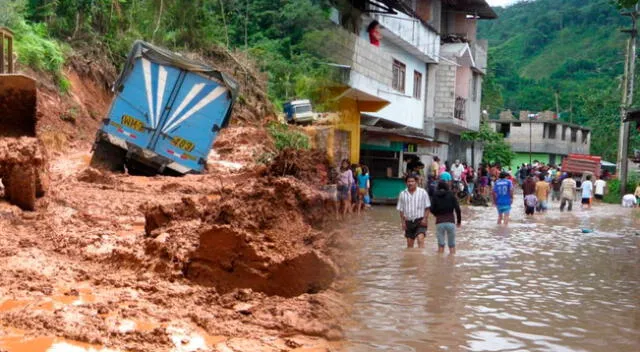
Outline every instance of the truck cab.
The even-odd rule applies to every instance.
[[[301,100],[295,100],[285,103],[283,107],[287,123],[308,123],[312,122],[315,118],[315,114],[312,107],[310,100],[306,99]]]

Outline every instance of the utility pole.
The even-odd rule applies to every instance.
[[[618,150],[618,165],[620,185],[620,191],[621,195],[626,194],[626,185],[628,178],[628,150],[629,128],[629,122],[624,122],[627,111],[633,103],[633,98],[635,74],[636,44],[638,31],[637,27],[638,11],[638,5],[635,5],[633,11],[629,12],[623,12],[622,15],[631,17],[632,23],[632,28],[622,30],[622,32],[630,34],[630,37],[627,42],[627,47],[625,59],[625,66],[622,97],[621,112],[621,121]]]

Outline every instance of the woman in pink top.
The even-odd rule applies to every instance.
[[[341,164],[340,173],[338,177],[337,188],[338,194],[338,198],[341,204],[343,210],[342,211],[343,215],[350,211],[351,207],[351,198],[350,194],[352,186],[354,182],[353,172],[350,168],[350,163],[347,159],[343,159]]]

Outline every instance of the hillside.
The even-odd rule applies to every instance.
[[[499,18],[493,21],[482,21],[479,27],[479,37],[488,39],[490,47],[490,72],[485,85],[486,93],[482,104],[495,116],[501,109],[522,110],[532,110],[555,109],[555,93],[559,98],[559,107],[562,119],[589,126],[594,129],[592,148],[592,153],[601,155],[610,160],[615,160],[617,140],[617,134],[609,132],[617,129],[618,109],[621,94],[619,89],[624,67],[625,34],[619,30],[629,25],[629,20],[621,15],[611,0],[584,1],[580,0],[538,0],[521,2],[506,8],[495,8]],[[636,133],[632,140],[632,147],[640,148],[640,139]]]

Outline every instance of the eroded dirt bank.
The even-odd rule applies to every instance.
[[[342,336],[341,319],[347,311],[336,288],[343,276],[343,248],[349,246],[324,213],[324,198],[318,187],[326,176],[326,166],[321,154],[289,151],[276,157],[268,167],[254,163],[264,155],[273,155],[273,146],[257,118],[269,119],[269,107],[240,105],[238,122],[243,124],[223,130],[210,157],[208,174],[182,177],[145,177],[106,173],[88,168],[90,144],[109,99],[103,83],[91,75],[94,69],[71,66],[69,74],[73,87],[68,96],[59,96],[45,83],[39,85],[38,112],[38,136],[48,148],[51,181],[48,195],[38,200],[36,212],[25,212],[0,200],[0,313],[0,351],[27,351],[68,350],[72,347],[106,351],[339,351]],[[247,101],[260,102],[262,98],[246,89]]]
[[[0,335],[12,335],[19,328],[26,337],[54,336],[119,350],[140,351],[161,350],[278,351],[317,346],[330,349],[329,341],[341,339],[340,317],[346,312],[339,295],[331,288],[340,271],[332,257],[342,242],[337,231],[322,231],[325,221],[322,194],[303,181],[292,176],[273,176],[268,168],[218,169],[209,174],[179,178],[113,175],[86,168],[89,154],[77,153],[52,161],[52,182],[49,196],[42,199],[39,212],[25,212],[0,202],[0,255],[4,264],[0,277]]]

